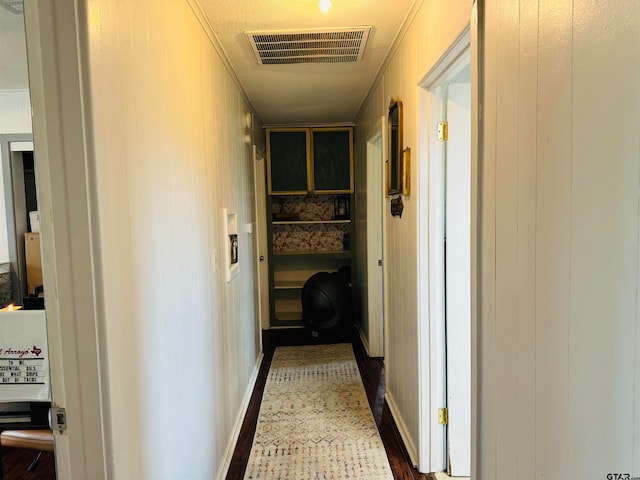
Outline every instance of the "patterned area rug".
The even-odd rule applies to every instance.
[[[332,480],[344,479],[393,480],[391,469],[367,400],[351,345],[350,344],[293,347],[280,347],[276,349],[265,387],[254,440],[244,480]]]

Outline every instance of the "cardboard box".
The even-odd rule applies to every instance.
[[[40,237],[40,233],[36,232],[29,232],[25,234],[25,251],[26,269],[28,294],[33,294],[36,286],[43,285],[41,260]]]

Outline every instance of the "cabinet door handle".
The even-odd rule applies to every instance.
[[[264,261],[264,256],[262,255],[260,255],[259,259],[261,262]]]

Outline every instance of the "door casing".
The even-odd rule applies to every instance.
[[[382,178],[383,180],[384,162],[383,156],[384,148],[384,118],[383,116],[369,134],[367,141],[367,168],[366,221],[367,249],[366,256],[367,260],[366,271],[366,312],[368,324],[368,338],[365,339],[367,344],[368,354],[373,357],[384,357],[384,346],[385,330],[384,299],[383,210],[384,195]]]
[[[265,330],[269,329],[270,324],[269,313],[269,289],[268,266],[268,250],[266,228],[267,230],[267,222],[265,206],[266,202],[265,174],[266,176],[264,151],[253,144],[252,148],[253,154],[255,203],[256,217],[255,239],[256,243],[256,255],[258,278],[257,277],[258,289],[258,302],[257,302],[261,328]]]
[[[478,85],[477,24],[477,6],[474,2],[468,28],[463,31],[419,84],[419,147],[420,157],[428,159],[417,171],[419,186],[418,203],[419,215],[418,236],[421,247],[418,254],[419,270],[418,279],[420,295],[418,308],[419,314],[419,430],[418,469],[422,472],[435,472],[447,470],[445,429],[438,421],[438,409],[446,404],[445,374],[444,287],[444,245],[438,240],[443,238],[444,216],[444,192],[442,186],[443,171],[440,159],[443,155],[442,146],[437,140],[434,127],[439,120],[435,114],[438,100],[435,89],[444,82],[456,67],[466,62],[471,63],[471,146],[471,287],[471,463],[471,471],[474,471],[476,446],[475,437],[477,429],[474,424],[476,411],[477,371],[475,359],[477,346],[476,330],[477,314],[477,186],[478,123],[477,114]]]

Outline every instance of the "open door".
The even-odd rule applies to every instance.
[[[420,195],[419,237],[427,247],[421,251],[419,259],[419,283],[424,294],[420,300],[420,345],[424,354],[421,359],[421,397],[420,418],[421,428],[420,471],[436,473],[436,478],[447,478],[446,474],[458,477],[469,477],[471,469],[471,382],[472,230],[471,99],[471,30],[467,30],[456,40],[447,54],[427,76],[422,84],[421,105],[421,154],[428,158],[426,168],[419,169]]]
[[[470,476],[471,402],[471,187],[471,150],[470,73],[468,65],[458,76],[442,89],[448,127],[448,140],[444,140],[445,160],[445,300],[446,362],[446,389],[448,416],[447,433],[448,469],[450,476]]]
[[[264,151],[253,145],[254,174],[255,202],[256,216],[257,269],[258,275],[258,308],[260,319],[260,323],[263,330],[269,329],[270,322],[269,317],[269,288],[268,265],[268,254],[267,235],[266,231],[267,223],[265,204],[266,200],[265,159]]]
[[[366,260],[366,284],[362,287],[366,289],[365,296],[366,308],[362,308],[366,315],[367,323],[366,329],[368,354],[373,357],[384,357],[384,321],[383,260],[383,203],[384,199],[383,182],[384,158],[383,160],[384,143],[383,127],[386,123],[386,117],[382,117],[369,136],[367,143],[366,213],[366,239],[367,245]]]

